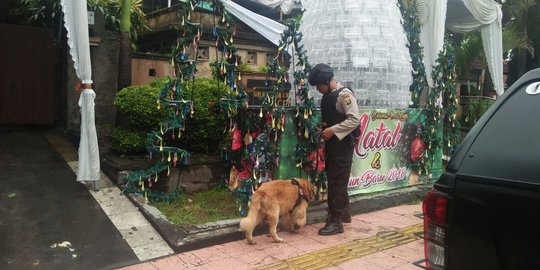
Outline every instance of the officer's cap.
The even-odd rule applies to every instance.
[[[308,81],[310,85],[314,86],[318,84],[328,84],[333,77],[334,77],[334,73],[332,68],[328,65],[323,63],[321,63],[316,65],[316,66],[312,68],[309,74]]]

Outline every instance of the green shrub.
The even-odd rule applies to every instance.
[[[192,152],[210,154],[215,154],[219,152],[221,143],[225,135],[223,131],[227,122],[226,117],[219,112],[219,99],[226,95],[227,90],[224,84],[213,79],[203,78],[196,79],[194,83],[191,81],[184,82],[183,99],[193,99],[194,105],[194,113],[193,117],[188,119],[186,127],[186,133],[183,138],[182,143],[185,149]]]
[[[170,80],[166,77],[152,81],[148,86],[131,86],[123,89],[117,94],[114,104],[118,110],[117,127],[113,135],[112,150],[121,154],[131,154],[144,152],[146,141],[146,134],[152,131],[159,130],[159,122],[168,118],[167,109],[162,105],[158,111],[156,101],[159,93]],[[221,143],[224,137],[223,130],[227,122],[225,118],[219,111],[219,99],[225,96],[227,90],[224,84],[212,79],[201,78],[194,81],[187,81],[183,83],[182,98],[188,100],[194,99],[194,117],[187,119],[186,129],[179,141],[172,142],[167,138],[166,144],[173,144],[193,153],[215,154],[219,153]]]
[[[261,65],[263,66],[258,66],[256,69],[257,72],[267,73],[271,70],[270,69],[269,65]]]
[[[130,86],[123,89],[117,93],[114,103],[118,111],[118,124],[121,126],[126,126],[132,130],[147,131],[153,130],[157,128],[159,122],[167,117],[166,111],[162,108],[158,110],[156,101],[161,88],[146,86]]]
[[[164,85],[170,83],[171,79],[170,77],[166,77],[162,78],[159,78],[152,81],[148,84],[149,87],[159,89],[157,90],[161,91]]]
[[[125,155],[134,154],[140,154],[145,153],[146,149],[146,132],[140,131],[133,131],[122,127],[118,127],[113,130],[111,137],[112,142],[111,145],[112,150],[119,154]]]
[[[254,71],[254,67],[253,69],[249,64],[245,63],[243,63],[239,65],[239,67],[240,71],[245,72],[250,72]]]

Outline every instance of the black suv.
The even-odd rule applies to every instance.
[[[527,73],[515,83],[494,103],[469,132],[447,165],[446,172],[441,176],[428,193],[423,203],[425,254],[428,269],[460,270],[479,269],[499,270],[508,269],[540,269],[540,68]]]

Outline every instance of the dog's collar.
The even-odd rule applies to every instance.
[[[309,202],[309,201],[301,187],[298,181],[294,178],[292,178],[291,181],[293,185],[297,185],[298,187],[298,196],[296,201],[293,207],[290,211],[292,214],[292,212],[297,206],[301,204],[302,199],[303,199],[307,202]]]

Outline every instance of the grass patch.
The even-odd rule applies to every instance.
[[[194,225],[217,221],[237,218],[241,218],[235,199],[234,195],[223,188],[218,188],[203,192],[200,192],[190,195],[183,193],[181,199],[170,204],[162,202],[152,204],[159,209],[172,223],[179,225]]]

